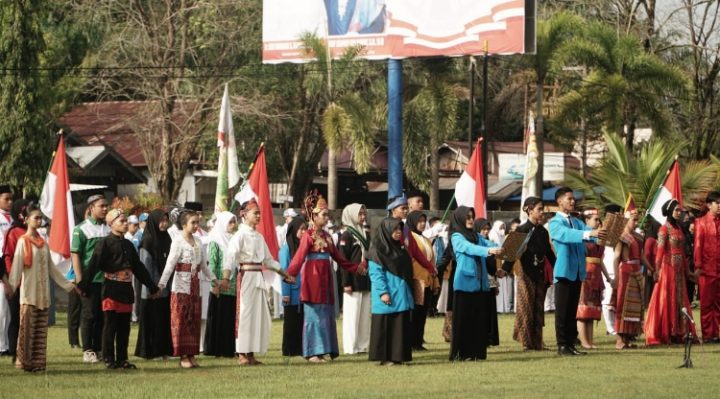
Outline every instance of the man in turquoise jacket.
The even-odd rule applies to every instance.
[[[593,230],[588,227],[580,220],[569,215],[575,210],[575,200],[572,188],[562,187],[557,190],[555,197],[559,210],[549,223],[549,232],[555,251],[557,259],[554,268],[555,296],[556,313],[555,317],[556,337],[558,348],[558,354],[562,356],[587,354],[576,350],[575,343],[578,335],[576,317],[582,282],[586,276],[585,261],[586,253],[584,242],[605,237],[605,230]]]

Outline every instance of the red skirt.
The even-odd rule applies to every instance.
[[[595,259],[602,261],[598,258],[589,258],[586,267],[586,278],[582,283],[580,299],[576,316],[577,319],[587,321],[601,319],[601,310],[604,287],[602,269]]]
[[[643,277],[640,271],[640,263],[632,263],[622,262],[619,268],[619,273],[617,287],[616,317],[615,326],[617,333],[631,336],[635,336],[641,334],[642,324],[642,299]]]
[[[197,275],[194,275],[191,280],[191,287],[190,294],[185,294],[172,292],[170,298],[171,322],[171,332],[173,351],[173,356],[187,356],[199,354],[201,327],[201,297],[199,293],[199,279]]]

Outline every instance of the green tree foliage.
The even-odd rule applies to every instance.
[[[73,68],[81,63],[92,37],[93,29],[79,21],[73,9],[63,1],[9,0],[0,3],[0,113],[2,117],[0,128],[0,180],[26,192],[38,192],[44,179],[55,143],[53,131],[55,119],[69,107],[79,87],[79,80],[73,76]]]

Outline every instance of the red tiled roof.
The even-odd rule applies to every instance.
[[[129,123],[132,118],[136,118],[138,114],[150,102],[140,101],[113,101],[111,102],[95,102],[79,104],[60,118],[59,123],[68,129],[70,133],[88,145],[96,145],[103,144],[111,148],[133,167],[143,167],[147,165],[138,141]],[[176,121],[181,120],[184,116],[177,112]]]

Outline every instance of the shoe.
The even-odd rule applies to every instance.
[[[574,355],[587,355],[587,352],[577,350],[575,346],[571,346],[570,348]]]
[[[115,369],[119,368],[118,364],[113,361],[109,360],[104,362],[107,369]]]
[[[83,352],[83,362],[85,363],[89,363],[93,364],[98,362],[99,361],[95,352],[91,350],[88,350]]]
[[[575,351],[573,347],[567,346],[559,346],[557,352],[559,356],[574,356],[578,355],[576,349]]]
[[[80,345],[74,344],[72,344],[71,347],[71,349],[79,349],[81,348]]]
[[[428,349],[423,346],[419,346],[417,347],[413,347],[412,350],[415,351],[427,351]]]

